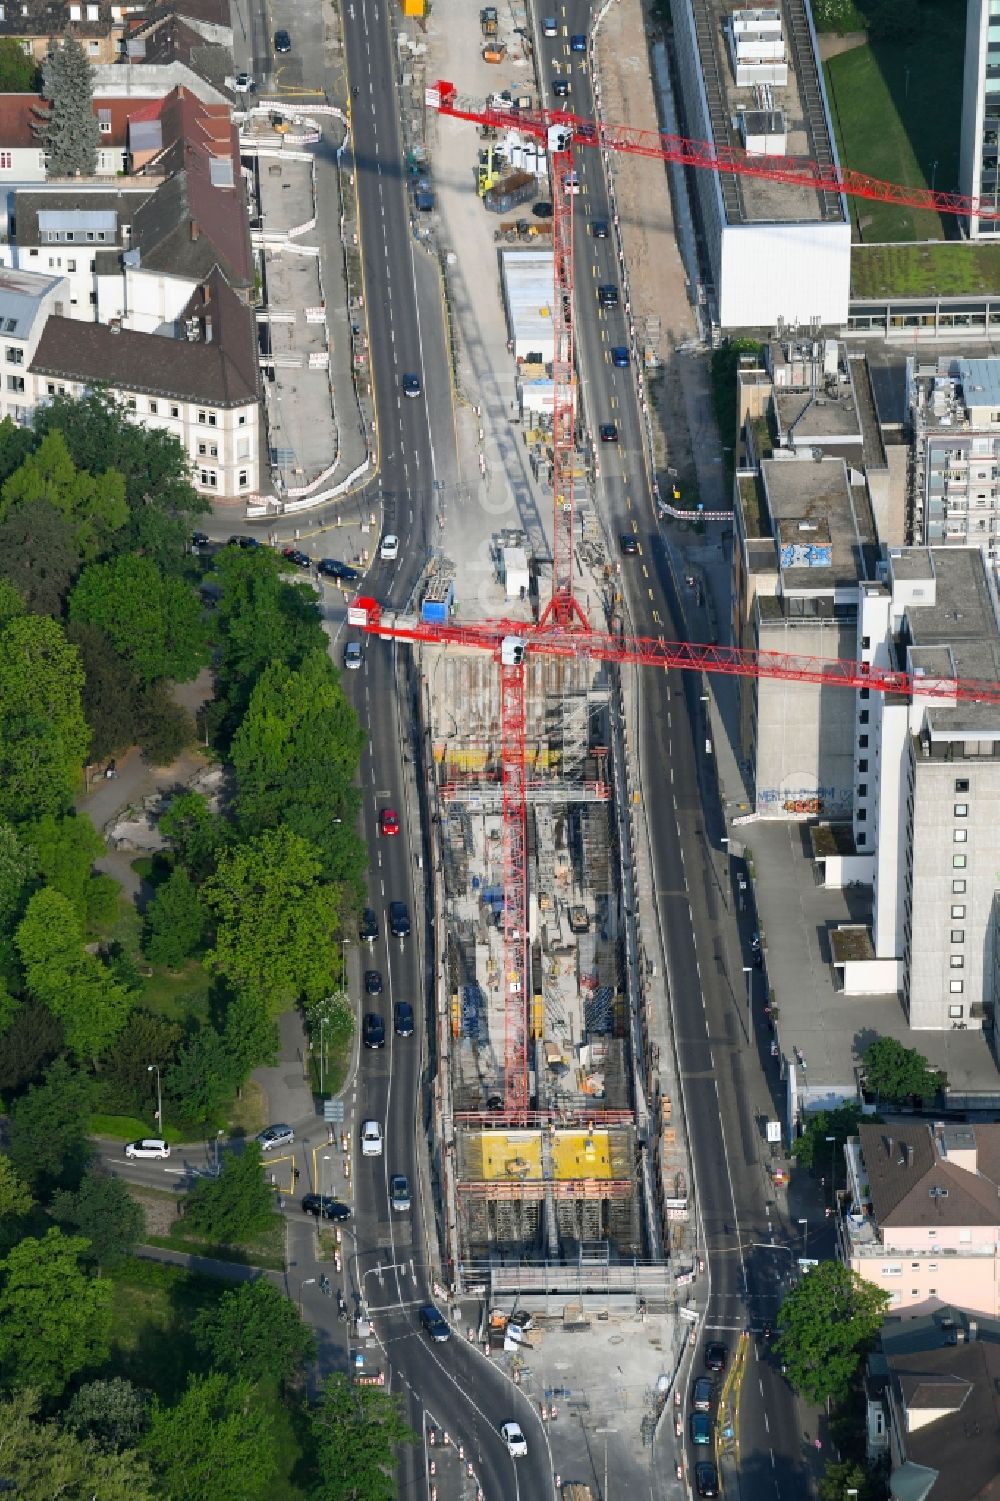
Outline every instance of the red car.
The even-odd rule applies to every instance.
[[[398,835],[399,831],[399,820],[395,811],[390,808],[386,808],[381,812],[380,827],[382,836],[391,836]]]

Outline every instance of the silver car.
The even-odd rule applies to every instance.
[[[390,1179],[390,1202],[393,1210],[401,1213],[409,1211],[411,1207],[411,1199],[407,1176],[400,1174],[393,1174]]]
[[[267,1127],[259,1133],[256,1139],[263,1153],[280,1148],[292,1145],[294,1141],[294,1129],[285,1124],[274,1124]]]

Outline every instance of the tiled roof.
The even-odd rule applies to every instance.
[[[978,1171],[971,1171],[939,1153],[931,1127],[927,1124],[861,1125],[858,1131],[876,1222],[884,1226],[937,1226],[994,1225],[1000,1223],[1000,1125],[976,1125],[974,1131]]]
[[[922,1493],[930,1501],[1000,1501],[1000,1344],[981,1336],[971,1341],[888,1358],[898,1411],[901,1404],[926,1419],[919,1427],[902,1435],[906,1463],[893,1471],[892,1495],[906,1494],[907,1479],[917,1480],[921,1471],[927,1483]],[[943,1409],[940,1417],[926,1421],[928,1410]]]
[[[48,320],[30,368],[36,374],[93,385],[104,383],[122,391],[222,407],[242,406],[259,398],[256,321],[252,310],[240,302],[217,271],[190,305],[189,314],[197,323],[200,339],[170,338],[124,330],[117,332],[105,325],[55,317]]]
[[[58,191],[19,190],[15,194],[16,239],[19,246],[36,246],[40,243],[38,217],[43,212],[81,213],[106,211],[115,212],[119,233],[122,226],[131,224],[134,213],[155,191],[151,185],[144,191],[110,189],[106,191],[81,193],[72,190]]]
[[[62,38],[67,32],[80,37],[100,37],[109,35],[113,25],[110,4],[105,0],[99,0],[96,20],[88,20],[88,0],[82,0],[78,7],[81,19],[75,21],[72,17],[74,7],[69,0],[18,0],[18,3],[4,6],[0,24],[0,36],[17,37],[49,36]]]
[[[37,110],[45,107],[46,101],[38,94],[7,94],[0,94],[0,148],[9,149],[41,146],[31,127],[32,121],[38,122]],[[131,117],[148,112],[152,102],[158,107],[159,101],[134,100],[119,98],[94,98],[93,103],[94,113],[101,119],[103,110],[109,112],[103,117],[111,124],[111,131],[101,135],[100,144],[103,148],[110,146],[123,147],[126,143],[128,122]]]

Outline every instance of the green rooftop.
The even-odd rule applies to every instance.
[[[942,242],[854,245],[851,252],[851,295],[855,298],[899,298],[991,294],[1000,296],[1000,243]]]

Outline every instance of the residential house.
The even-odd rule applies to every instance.
[[[65,276],[70,284],[66,316],[91,321],[100,320],[101,304],[114,306],[114,316],[121,316],[123,293],[123,256],[131,246],[134,213],[155,193],[152,184],[134,183],[126,179],[118,189],[96,184],[87,192],[64,185],[15,192],[13,223],[17,245],[0,247],[0,254],[7,250],[14,264],[26,270],[51,272]]]
[[[28,371],[50,316],[63,316],[69,287],[64,277],[27,273],[8,267],[0,267],[0,419],[8,417],[19,424],[29,421],[34,408],[33,386]]]
[[[79,40],[89,60],[94,64],[115,62],[121,52],[125,15],[130,7],[124,3],[109,4],[107,0],[12,0],[0,4],[0,36],[18,41],[29,56],[40,64],[54,43],[60,43],[69,32]]]
[[[35,94],[0,94],[0,197],[4,195],[5,184],[18,185],[45,181],[47,177],[46,157],[42,144],[31,125],[39,123],[38,111],[46,105],[42,96]],[[93,99],[93,109],[100,122],[100,143],[97,156],[96,175],[113,178],[126,170],[127,125],[129,117],[141,104],[118,98],[109,99],[99,96]]]
[[[220,90],[225,90],[234,70],[232,51],[233,36],[228,0],[174,0],[174,2],[155,5],[130,21],[125,40],[125,54],[130,64],[137,67],[162,67],[181,64]]]

